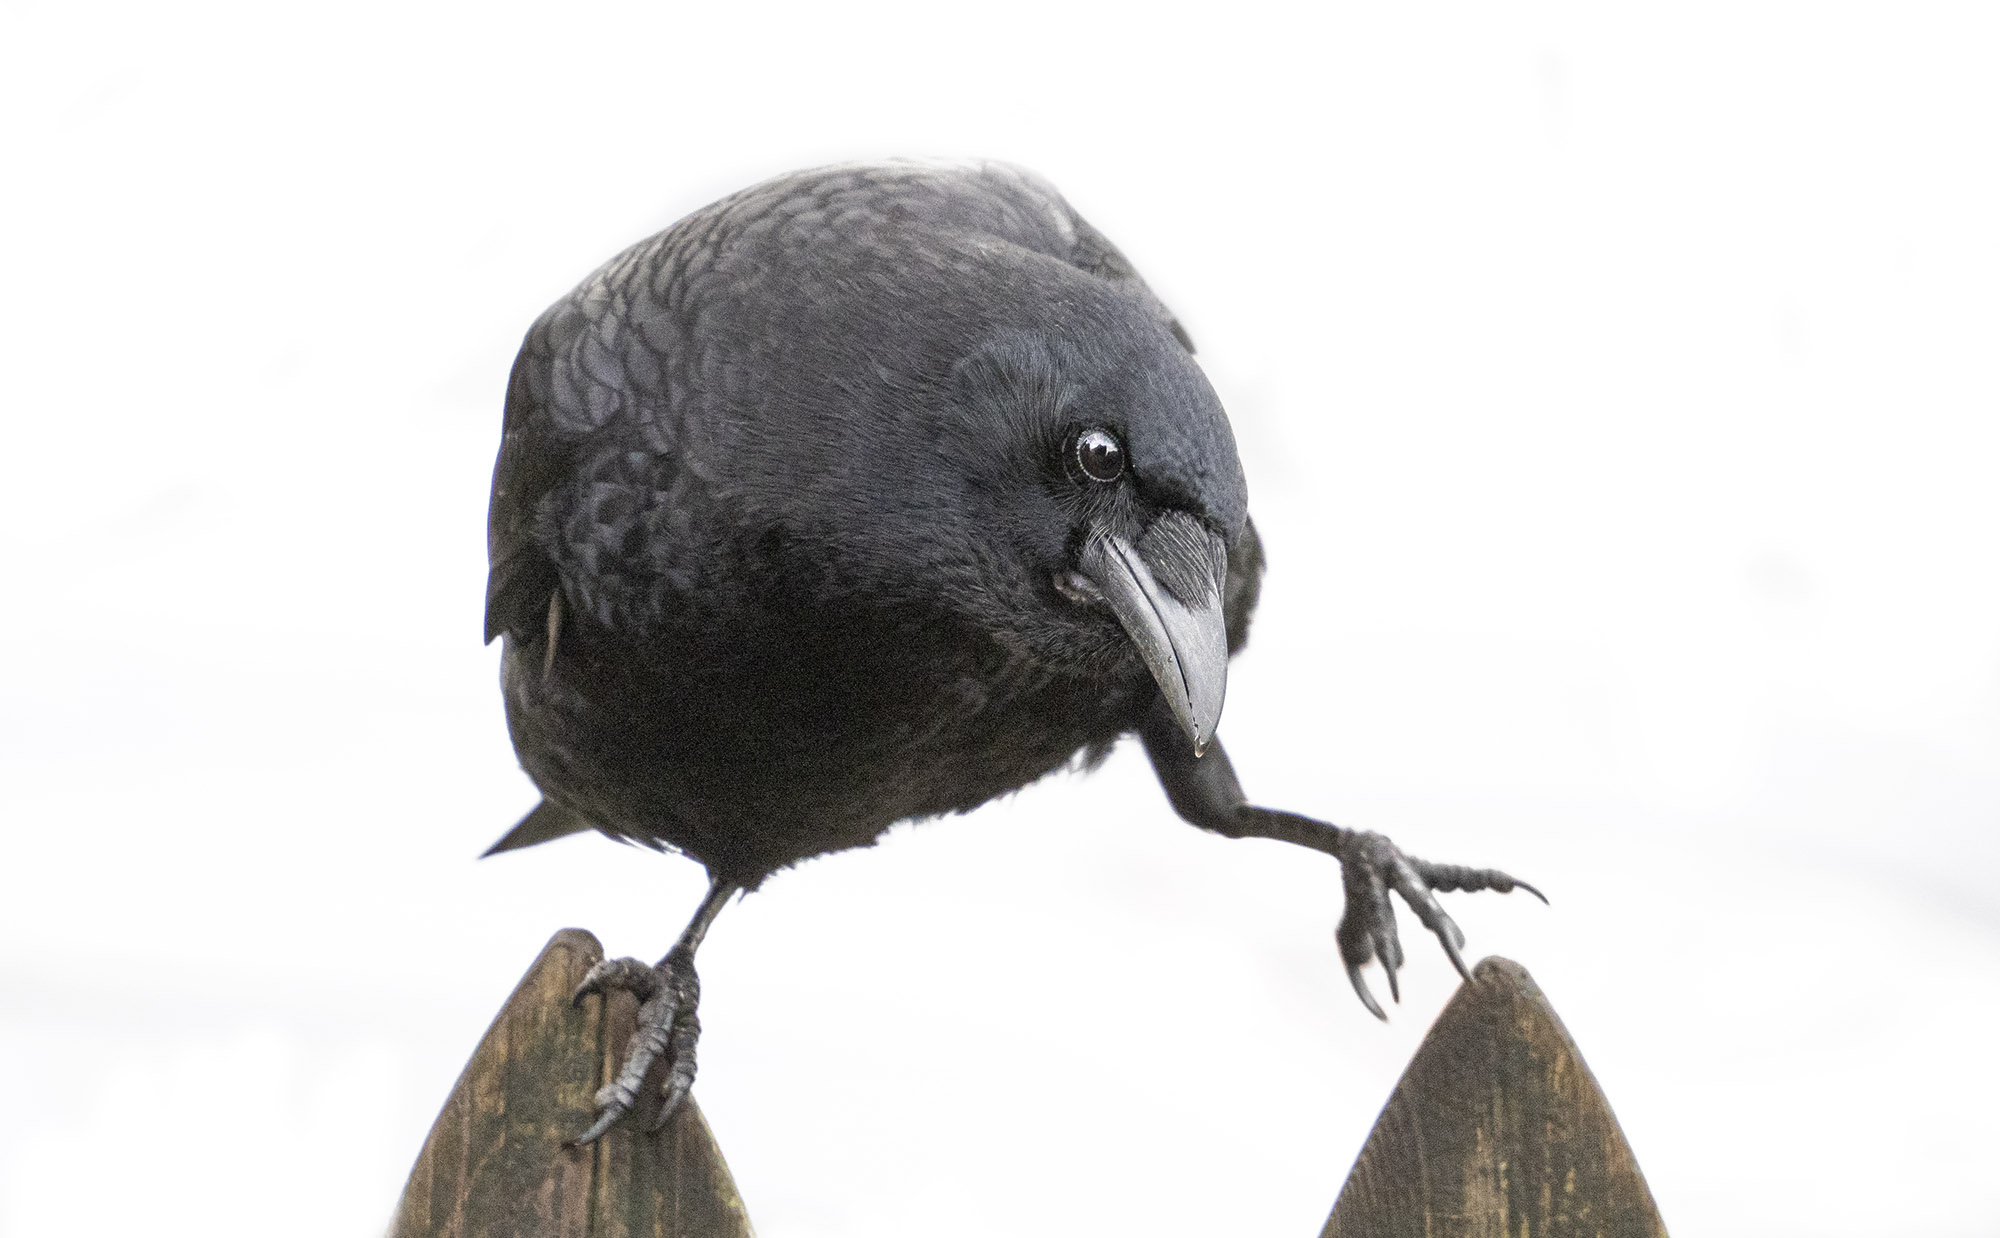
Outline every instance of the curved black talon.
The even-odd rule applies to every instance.
[[[1350,961],[1345,963],[1347,973],[1358,996],[1366,1008],[1380,1020],[1387,1022],[1389,1018],[1372,994],[1362,976],[1359,964]]]
[[[699,998],[699,986],[690,967],[687,973],[687,985],[681,990],[671,1029],[668,1075],[661,1088],[662,1102],[658,1113],[648,1129],[651,1133],[663,1129],[689,1094],[696,1075],[696,1047],[701,1026],[695,1011]]]
[[[1439,939],[1455,968],[1467,984],[1473,982],[1473,975],[1461,954],[1459,944],[1454,942],[1451,935],[1439,933]],[[1458,935],[1462,942],[1462,934],[1458,933],[1455,924],[1450,924],[1453,934]]]
[[[648,1128],[649,1133],[661,1131],[669,1122],[684,1100],[689,1096],[694,1076],[693,1056],[693,1034],[689,1034],[686,1049],[686,1069],[682,1069],[682,1050],[677,1046],[673,1065],[668,1079],[662,1089],[662,1101],[658,1114]],[[678,1026],[675,1040],[680,1038]]]
[[[1343,883],[1346,889],[1346,909],[1337,930],[1337,939],[1349,977],[1364,1005],[1378,1018],[1387,1021],[1387,1017],[1362,977],[1361,970],[1371,959],[1379,962],[1389,976],[1392,994],[1400,994],[1395,972],[1401,948],[1394,935],[1394,914],[1379,866],[1359,861],[1352,865],[1343,862]]]

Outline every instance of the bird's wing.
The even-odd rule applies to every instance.
[[[623,253],[543,314],[527,333],[510,376],[489,512],[489,568],[484,636],[539,634],[550,621],[551,597],[581,570],[586,583],[614,573],[599,570],[631,544],[647,505],[676,471],[677,443],[672,424],[665,352],[675,319],[648,290],[647,274],[660,266],[669,234],[660,234]],[[615,603],[595,587],[568,599],[570,612],[597,613]]]
[[[546,614],[559,583],[555,566],[531,534],[541,502],[566,474],[572,461],[575,444],[557,431],[531,373],[548,368],[549,354],[543,320],[530,330],[513,367],[505,406],[502,443],[495,465],[488,521],[489,569],[485,605],[485,640],[489,642],[509,630],[525,636]]]

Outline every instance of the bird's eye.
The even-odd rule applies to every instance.
[[[1123,473],[1125,465],[1125,452],[1117,437],[1103,429],[1093,428],[1082,431],[1077,437],[1075,444],[1075,460],[1078,468],[1090,479],[1106,483],[1114,481]]]

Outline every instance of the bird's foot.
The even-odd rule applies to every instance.
[[[1547,903],[1540,890],[1501,871],[1432,863],[1405,855],[1389,838],[1368,831],[1348,831],[1339,851],[1345,891],[1345,910],[1336,935],[1351,982],[1364,1005],[1379,1019],[1388,1018],[1362,978],[1361,967],[1373,958],[1383,966],[1393,999],[1401,1001],[1397,973],[1404,960],[1389,894],[1392,890],[1410,906],[1426,929],[1435,934],[1462,977],[1470,983],[1472,975],[1460,952],[1465,936],[1434,897],[1441,892],[1491,890],[1505,893],[1520,887]]]
[[[696,1048],[700,1027],[697,1012],[700,989],[691,951],[677,947],[654,967],[632,958],[604,960],[593,966],[573,995],[572,1006],[578,1006],[592,993],[603,995],[622,989],[633,993],[640,1003],[637,1026],[628,1044],[625,1060],[616,1078],[596,1093],[597,1118],[589,1129],[569,1141],[569,1146],[586,1145],[596,1140],[633,1110],[655,1061],[664,1056],[668,1061],[658,1114],[648,1128],[656,1131],[665,1125],[690,1091],[696,1072]]]

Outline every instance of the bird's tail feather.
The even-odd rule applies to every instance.
[[[571,810],[545,799],[506,834],[484,852],[481,858],[545,842],[593,828],[590,822]]]

